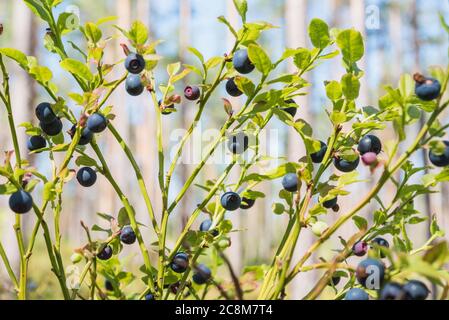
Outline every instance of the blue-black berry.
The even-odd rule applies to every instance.
[[[381,247],[389,248],[389,242],[385,239],[381,237],[377,237],[372,240],[372,242],[373,244]],[[380,256],[381,258],[385,258],[385,254],[380,250]]]
[[[358,167],[360,160],[360,159],[358,156],[355,160],[351,161],[344,160],[343,158],[335,158],[334,160],[334,164],[337,169],[342,172],[346,172],[345,173],[353,171]]]
[[[125,88],[128,94],[132,96],[139,96],[144,90],[144,86],[141,79],[140,75],[133,74],[129,74],[125,82]]]
[[[131,244],[135,243],[136,239],[136,235],[132,227],[128,225],[122,228],[120,232],[120,239],[122,243],[130,245]]]
[[[443,141],[444,145],[446,146],[443,153],[441,154],[436,154],[430,150],[429,152],[429,156],[430,162],[434,165],[438,167],[444,167],[449,165],[449,141]]]
[[[348,291],[345,295],[344,301],[345,300],[369,300],[369,296],[363,289],[357,288],[353,288],[349,290]]]
[[[328,208],[326,209],[331,209],[335,206],[337,205],[338,199],[336,196],[335,198],[328,200],[322,203],[323,207]]]
[[[41,149],[46,147],[46,142],[45,138],[39,135],[35,135],[37,136],[31,136],[29,139],[27,143],[27,147],[29,151],[32,151]]]
[[[253,71],[255,67],[250,60],[248,56],[248,53],[246,49],[240,49],[234,53],[233,60],[233,65],[236,70],[240,73],[243,74],[247,74]]]
[[[425,300],[429,294],[429,290],[426,285],[422,282],[417,280],[410,280],[410,281],[406,283],[403,287],[404,292],[405,291],[407,300]]]
[[[380,153],[382,149],[382,145],[380,140],[377,136],[373,135],[366,135],[360,139],[358,146],[358,150],[361,155],[364,155],[365,153],[372,152],[376,154]]]
[[[108,245],[104,247],[101,252],[97,254],[97,257],[101,260],[107,260],[111,258],[113,253],[113,250],[111,246]]]
[[[290,192],[294,192],[298,190],[298,177],[296,173],[288,173],[283,177],[282,181],[282,185],[284,189]]]
[[[178,252],[173,258],[173,259],[170,264],[170,268],[176,273],[184,273],[187,269],[189,265],[189,261],[188,256],[186,253],[182,252]]]
[[[385,274],[385,265],[379,260],[369,258],[360,262],[356,269],[356,277],[359,283],[365,287],[369,289],[378,289],[384,280]]]
[[[105,116],[99,113],[95,113],[90,116],[89,117],[87,121],[87,129],[92,132],[97,133],[103,132],[106,128],[108,123],[108,121]]]
[[[39,124],[43,132],[49,136],[55,136],[61,133],[63,126],[62,121],[58,118],[55,119],[55,120],[49,123],[40,122]]]
[[[237,97],[243,94],[243,92],[239,90],[239,89],[235,83],[235,78],[231,78],[227,80],[226,85],[226,90],[228,94],[234,97]]]
[[[230,191],[225,193],[221,196],[221,204],[223,208],[229,211],[233,211],[238,209],[240,207],[241,201],[241,197],[235,192]]]
[[[435,79],[431,78],[425,77],[419,74],[415,74],[414,79],[416,83],[415,86],[415,93],[421,100],[426,101],[430,101],[436,99],[440,96],[441,89],[441,85],[439,81]]]
[[[210,231],[210,229],[212,225],[213,221],[209,219],[205,219],[200,225],[199,230],[203,232],[205,232]],[[211,234],[215,237],[219,234],[218,230],[214,229],[212,230],[211,230]]]
[[[51,103],[44,102],[39,104],[36,108],[35,112],[36,116],[40,122],[45,124],[49,124],[56,120],[56,116],[50,104]]]
[[[281,109],[289,114],[294,118],[297,112],[298,106],[294,100],[292,99],[290,99],[285,101],[285,104],[290,105],[287,107],[282,107]]]
[[[246,197],[243,197],[242,200],[240,207],[242,209],[250,209],[255,203],[255,199],[251,199]]]
[[[144,70],[145,66],[145,62],[144,58],[140,55],[135,53],[130,53],[127,57],[125,61],[125,67],[127,71],[133,74],[138,74],[142,72]]]
[[[320,141],[320,150],[316,152],[311,154],[310,156],[313,163],[317,163],[318,164],[322,162],[327,151],[327,146],[324,142]]]
[[[392,282],[385,284],[381,291],[380,292],[379,299],[382,300],[404,300],[406,296],[406,294],[401,284],[393,282]]]
[[[200,264],[195,267],[195,272],[192,278],[193,281],[197,284],[201,285],[206,283],[211,277],[211,270],[206,266],[202,264]]]
[[[85,145],[89,144],[92,141],[94,133],[87,128],[82,128],[81,130],[81,134],[78,143],[78,145]],[[72,137],[72,139],[75,134],[76,130],[76,124],[74,124],[70,130],[69,132]]]
[[[92,168],[88,167],[83,167],[78,170],[76,177],[79,183],[84,187],[89,187],[95,184],[95,183],[97,179],[97,175],[95,171]]]
[[[9,206],[12,211],[18,214],[22,214],[26,213],[31,210],[33,204],[33,200],[31,195],[27,192],[23,190],[19,190],[13,193],[12,193],[9,199]]]

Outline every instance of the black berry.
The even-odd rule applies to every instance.
[[[404,300],[406,295],[405,291],[403,289],[402,285],[399,284],[394,282],[390,282],[390,283],[385,284],[380,293],[379,298],[381,300]]]
[[[95,113],[90,116],[89,117],[87,121],[87,129],[92,132],[97,133],[103,132],[106,128],[108,123],[108,120],[102,114],[98,113]]]
[[[234,97],[237,97],[243,94],[243,92],[239,90],[239,89],[235,83],[235,78],[231,78],[227,80],[226,85],[226,90],[228,94]]]
[[[124,226],[121,230],[120,235],[120,239],[122,243],[127,244],[129,245],[134,243],[136,240],[136,235],[134,231],[131,226],[127,225],[129,226]]]
[[[50,104],[51,103],[44,102],[39,104],[36,108],[35,112],[36,116],[41,123],[49,124],[56,120],[56,116]]]
[[[316,152],[311,154],[310,156],[313,163],[317,163],[317,164],[322,162],[327,151],[327,146],[324,142],[320,141],[320,146],[321,144],[320,150]]]
[[[144,88],[140,75],[130,74],[127,78],[125,82],[125,88],[128,94],[132,96],[139,96],[144,90]]]
[[[290,192],[294,192],[298,190],[298,177],[296,173],[288,173],[283,177],[282,181],[282,185],[284,189]]]
[[[41,128],[44,133],[50,136],[55,136],[61,133],[63,126],[62,121],[58,118],[55,119],[55,120],[49,123],[40,122],[39,124]]]
[[[211,277],[211,270],[206,266],[202,264],[200,264],[195,267],[195,272],[192,278],[193,281],[197,284],[201,285],[206,283]]]
[[[429,151],[429,156],[430,162],[434,165],[438,167],[444,167],[449,165],[449,141],[443,141],[444,145],[446,146],[443,153],[444,154],[438,155],[432,152],[432,150]]]
[[[173,259],[170,264],[170,268],[175,272],[178,273],[182,273],[186,271],[189,265],[189,261],[188,256],[187,254],[183,252],[178,252],[173,258]]]
[[[84,187],[89,187],[95,184],[95,183],[97,179],[97,175],[95,171],[92,168],[88,167],[83,167],[78,170],[76,177],[79,183]]]
[[[357,167],[360,161],[360,159],[358,156],[355,160],[351,161],[344,160],[343,158],[335,158],[334,160],[334,164],[337,169],[342,172],[349,172],[354,171]]]
[[[239,208],[241,203],[241,199],[239,195],[234,192],[230,191],[225,193],[221,196],[221,204],[223,208],[229,211],[233,211],[238,209]]]
[[[240,206],[241,209],[250,209],[255,203],[255,199],[251,199],[244,197],[243,196]]]
[[[364,153],[372,152],[376,154],[380,153],[382,149],[382,145],[380,140],[377,136],[371,135],[367,135],[360,139],[358,146],[358,150],[361,155],[366,154]]]
[[[429,294],[429,290],[426,285],[422,282],[417,280],[410,280],[410,281],[406,283],[403,287],[404,292],[405,291],[407,301],[408,300],[425,300]]]
[[[135,53],[130,53],[127,57],[125,61],[125,67],[127,71],[133,74],[138,74],[142,72],[144,70],[145,66],[145,62],[144,58],[140,55]]]
[[[39,135],[34,136],[30,137],[27,143],[27,147],[29,151],[32,151],[41,149],[46,147],[46,139]]]
[[[428,78],[421,75],[415,75],[415,78],[414,76],[416,82],[415,87],[415,92],[418,97],[422,100],[425,101],[430,101],[438,98],[440,94],[441,90],[441,85],[439,81],[435,79],[431,78]]]
[[[198,100],[201,94],[200,88],[196,86],[187,86],[184,91],[184,96],[189,100],[193,101]]]
[[[12,193],[9,199],[9,206],[12,211],[18,214],[22,214],[26,213],[31,210],[33,204],[33,200],[31,195],[27,192],[23,190],[19,190],[13,193]]]
[[[111,258],[113,253],[113,250],[111,246],[108,245],[104,247],[101,252],[97,254],[97,257],[101,260],[107,260]]]

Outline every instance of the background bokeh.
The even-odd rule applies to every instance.
[[[342,28],[354,27],[366,35],[366,55],[360,67],[366,71],[358,104],[376,106],[378,97],[383,94],[383,86],[388,83],[396,85],[401,73],[425,72],[429,66],[448,64],[448,37],[439,24],[438,13],[449,17],[449,2],[440,0],[249,0],[249,20],[261,20],[268,21],[279,27],[264,34],[260,42],[272,56],[280,56],[285,47],[311,46],[307,37],[307,25],[312,18],[319,17],[333,27]],[[232,39],[224,25],[217,22],[216,17],[224,15],[236,26],[240,22],[231,0],[100,0],[68,0],[58,7],[59,11],[76,10],[81,22],[95,21],[104,16],[116,16],[117,20],[102,27],[104,35],[113,37],[108,44],[106,60],[115,61],[124,58],[118,43],[123,42],[113,24],[126,28],[137,18],[148,24],[152,39],[164,39],[157,52],[164,57],[157,71],[157,76],[164,81],[166,64],[178,60],[189,64],[194,63],[194,58],[186,49],[190,46],[196,47],[208,58],[229,51]],[[232,213],[228,217],[239,232],[232,233],[232,244],[227,253],[235,269],[240,273],[245,265],[269,263],[285,226],[286,218],[273,214],[271,205],[278,197],[280,181],[263,184],[259,190],[266,194],[266,198],[258,201],[250,211]],[[148,96],[133,98],[127,96],[123,86],[112,98],[111,103],[117,116],[114,123],[131,147],[141,166],[159,218],[161,208],[157,186],[157,162],[154,109]],[[0,47],[14,47],[37,57],[40,63],[52,69],[62,96],[79,90],[65,72],[58,69],[58,58],[45,50],[42,40],[46,32],[43,23],[32,16],[28,8],[20,0],[0,0],[0,20],[5,30],[0,39]],[[100,212],[116,215],[121,206],[120,201],[104,178],[91,189],[83,189],[74,180],[66,185],[62,218],[64,257],[68,265],[73,248],[82,246],[87,240],[79,222],[83,221],[90,225],[101,222],[95,213]],[[300,104],[299,114],[313,126],[315,137],[324,140],[330,132],[330,124],[324,111],[329,105],[325,98],[323,80],[339,79],[344,70],[337,59],[323,63],[306,76],[312,84],[307,90],[309,95],[296,101]],[[130,170],[130,166],[116,141],[107,132],[98,140],[106,154],[113,173],[136,209],[141,222],[148,224],[145,207]],[[17,122],[34,121],[34,109],[36,104],[49,98],[27,75],[12,64],[8,64],[10,71],[14,112]],[[50,270],[41,236],[30,263],[30,285],[32,298],[60,298],[60,294]],[[302,157],[304,151],[299,136],[275,120],[269,128],[275,133],[272,143],[274,151],[294,161]],[[426,216],[436,215],[442,227],[449,230],[449,201],[447,185],[442,185],[440,194],[420,198],[418,206]],[[18,253],[13,230],[14,217],[7,205],[7,197],[0,197],[0,239],[15,266]],[[171,218],[169,234],[169,247],[182,229],[184,222],[204,194],[200,189],[193,187]],[[171,134],[175,129],[188,127],[196,105],[187,103],[179,107],[180,111],[164,119],[165,144],[168,151],[176,142]],[[220,98],[226,94],[222,86],[208,105],[201,126],[201,130],[219,128],[226,118]],[[355,186],[351,196],[340,199],[340,213],[332,213],[324,219],[330,222],[357,202],[369,188],[370,182]],[[292,298],[300,298],[310,289],[318,273],[300,274],[289,290]],[[12,149],[4,108],[0,108],[0,151]],[[127,247],[121,255],[127,270],[136,270],[141,262],[137,251]],[[182,163],[176,170],[171,197],[182,186],[192,166]],[[0,298],[13,298],[4,267],[0,264]],[[223,170],[224,164],[212,164],[206,166],[198,181],[214,178]],[[31,155],[27,158],[44,172],[50,173],[46,155]],[[414,227],[411,233],[418,246],[427,235],[427,223]],[[329,242],[312,258],[329,257],[338,242],[337,238]],[[301,235],[298,245],[298,256],[315,237],[306,231]],[[349,222],[336,236],[350,236],[356,229]],[[23,219],[25,230],[34,226],[34,216],[30,214]],[[362,214],[369,217],[376,208],[376,203],[371,203]],[[74,32],[67,38],[75,42],[82,42],[80,32]],[[389,129],[378,133],[384,139],[394,138],[393,132]],[[148,244],[155,241],[148,227],[143,234]],[[420,152],[412,159],[418,164],[424,164],[425,157]],[[26,139],[23,129],[19,129],[22,148],[25,153]],[[409,129],[407,136],[414,138],[419,123]],[[367,168],[360,168],[361,175],[372,180]],[[379,196],[388,198],[390,185]],[[230,176],[229,183],[236,179],[237,171]],[[286,72],[292,67],[286,64],[281,66]],[[233,99],[233,104],[239,107],[240,99]],[[223,271],[222,278],[228,278],[227,273]],[[38,188],[34,193],[38,195],[42,191]],[[185,82],[196,81],[193,77]],[[177,89],[181,93],[182,84]]]

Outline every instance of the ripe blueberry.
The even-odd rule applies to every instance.
[[[226,90],[228,94],[234,97],[237,97],[243,94],[243,92],[239,90],[239,89],[235,83],[234,78],[231,78],[227,80],[226,85]]]
[[[113,250],[111,246],[108,245],[104,247],[101,252],[97,254],[97,257],[101,260],[107,260],[111,258],[113,253]]]
[[[62,121],[58,118],[55,119],[55,120],[49,123],[40,122],[39,124],[43,132],[50,136],[55,136],[59,134],[62,130],[63,126]]]
[[[184,91],[184,95],[186,98],[187,99],[193,101],[197,100],[200,97],[201,93],[200,88],[196,86],[187,86]]]
[[[337,205],[338,198],[336,196],[335,198],[328,200],[322,203],[323,207],[328,208],[326,209],[330,209],[332,208],[336,205]]]
[[[225,193],[221,196],[221,204],[223,208],[229,211],[233,211],[238,209],[240,207],[241,203],[241,197],[237,193],[230,191]]]
[[[242,209],[250,209],[255,203],[255,199],[251,199],[244,197],[243,196],[242,201],[240,207]]]
[[[355,243],[352,248],[353,253],[357,256],[363,256],[367,253],[368,249],[368,245],[366,242],[362,241],[359,241]]]
[[[94,185],[97,179],[97,175],[95,171],[92,168],[88,167],[83,167],[78,170],[76,177],[79,183],[84,187],[89,187],[93,185]]]
[[[78,145],[85,145],[89,144],[92,140],[93,136],[93,132],[91,131],[87,128],[82,128],[81,130],[81,134],[79,140]],[[72,139],[76,131],[76,124],[74,124],[70,130],[69,133],[72,137]]]
[[[127,71],[133,74],[138,74],[142,72],[144,70],[145,66],[145,62],[144,58],[140,55],[135,53],[130,53],[127,57],[125,61],[125,67]]]
[[[249,142],[249,137],[245,134],[242,132],[240,132],[235,135],[231,136],[228,141],[228,149],[234,154],[241,154],[247,150]]]
[[[155,300],[154,295],[150,293],[146,295],[145,296],[145,300]]]
[[[388,241],[381,237],[377,237],[372,240],[372,243],[378,246],[385,247],[385,248],[389,248],[389,244]],[[381,258],[385,258],[385,254],[381,251],[380,252],[380,256]]]
[[[248,53],[246,49],[240,49],[234,53],[233,61],[233,65],[236,70],[240,73],[243,74],[247,74],[253,71],[255,67],[250,60],[248,56]]]
[[[410,280],[410,281],[406,283],[403,287],[404,292],[405,291],[407,300],[424,300],[428,297],[429,291],[427,287],[423,282],[416,280]]]
[[[346,294],[344,300],[369,300],[369,296],[363,289],[357,288],[351,288]]]
[[[381,300],[404,300],[405,298],[406,293],[403,289],[402,285],[399,284],[394,282],[390,282],[390,283],[385,284],[380,293],[379,298]]]
[[[136,235],[134,231],[131,226],[127,225],[122,228],[120,234],[120,240],[125,244],[129,244],[127,245],[133,244],[136,240]]]
[[[337,286],[341,279],[341,277],[339,276],[332,276],[331,280],[330,281],[329,285]]]
[[[335,158],[334,160],[334,164],[336,168],[340,171],[345,172],[349,172],[354,171],[357,167],[360,161],[360,158],[358,157],[353,161],[349,161],[345,160],[342,158]]]
[[[449,141],[443,141],[443,142],[445,145],[444,153],[440,155],[438,155],[432,152],[432,150],[429,151],[429,156],[430,162],[434,165],[438,167],[442,167],[447,166],[449,165]]]
[[[193,281],[197,284],[201,285],[206,283],[211,277],[211,270],[206,266],[202,264],[200,264],[195,267],[195,272],[192,278]]]
[[[291,115],[292,117],[296,117],[295,116],[297,112],[298,106],[294,100],[292,99],[290,99],[285,101],[285,104],[291,105],[295,105],[294,106],[284,107],[281,109]]]
[[[378,162],[377,158],[377,154],[373,152],[369,152],[364,154],[363,154],[361,158],[363,163],[364,164],[368,166],[375,166]]]
[[[49,124],[56,120],[57,117],[51,107],[50,103],[44,102],[39,104],[36,108],[35,113],[40,122],[45,124]]]
[[[108,291],[114,291],[114,288],[112,283],[109,279],[105,279],[105,289]]]
[[[205,232],[209,231],[211,227],[212,223],[212,220],[208,219],[205,219],[200,225],[200,231]],[[215,229],[211,231],[211,234],[215,237],[219,234],[218,230]]]
[[[375,287],[379,285],[383,282],[385,275],[385,267],[382,261],[370,258],[364,260],[359,263],[356,269],[356,277],[359,283],[365,287],[369,289],[379,289]]]
[[[186,253],[182,252],[178,252],[174,257],[170,264],[170,268],[175,272],[178,273],[182,273],[186,271],[189,265],[189,261],[188,256]]]
[[[169,115],[167,114],[173,113],[169,110],[175,108],[174,104],[168,105],[163,105],[161,100],[160,99],[158,103],[160,107],[163,107],[163,109],[161,109],[161,113],[164,115]]]
[[[319,151],[316,152],[311,154],[310,156],[313,163],[317,163],[317,164],[322,162],[327,151],[327,146],[324,142],[320,141],[320,143],[321,147]]]
[[[378,154],[381,152],[382,146],[380,139],[376,136],[374,135],[367,135],[360,139],[358,146],[358,150],[361,155],[362,155],[369,152],[375,152],[373,153]]]
[[[31,210],[33,204],[33,200],[31,195],[27,192],[23,190],[19,190],[13,193],[12,193],[9,199],[9,206],[12,211],[18,214],[22,214],[26,213]]]
[[[97,133],[103,132],[106,128],[108,123],[108,120],[102,114],[98,113],[95,113],[90,116],[89,117],[87,121],[87,129],[92,132]]]
[[[30,137],[27,143],[27,147],[29,151],[32,151],[44,148],[46,147],[46,139],[39,135],[34,136]]]
[[[296,173],[288,173],[283,177],[282,181],[282,185],[284,189],[290,192],[294,192],[298,190],[298,177]]]
[[[144,87],[142,83],[140,75],[132,74],[130,74],[127,78],[125,82],[125,88],[128,94],[132,96],[138,96],[144,91]]]
[[[441,89],[441,85],[439,81],[435,79],[431,78],[428,78],[418,74],[414,74],[414,78],[416,82],[415,87],[415,92],[416,94],[421,100],[426,101],[430,101],[435,99],[439,97]]]

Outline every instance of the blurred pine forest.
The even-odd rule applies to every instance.
[[[449,1],[437,0],[249,0],[249,20],[266,20],[279,27],[266,33],[262,39],[263,46],[274,56],[279,56],[285,47],[310,46],[307,34],[307,25],[312,18],[317,17],[326,21],[333,27],[341,28],[354,27],[366,35],[366,55],[361,67],[365,72],[359,105],[377,105],[377,100],[383,93],[383,85],[389,83],[397,84],[401,73],[425,72],[431,66],[448,64],[448,36],[439,25],[438,14],[449,17]],[[238,24],[238,16],[230,0],[101,0],[67,0],[57,9],[63,11],[69,6],[78,10],[81,23],[95,21],[104,16],[118,16],[115,21],[102,28],[105,35],[118,34],[111,24],[115,23],[127,29],[133,20],[140,19],[148,25],[153,39],[163,39],[158,52],[166,57],[158,68],[158,75],[164,79],[165,64],[177,60],[191,64],[194,59],[185,48],[193,46],[209,57],[227,52],[232,40],[225,27],[215,19],[224,14],[233,24]],[[271,206],[280,191],[280,180],[258,189],[266,194],[251,210],[234,212],[228,216],[239,231],[232,234],[232,246],[226,251],[236,271],[241,272],[245,265],[269,263],[287,220],[272,213]],[[160,214],[159,194],[157,187],[157,160],[154,110],[146,97],[130,98],[121,87],[111,99],[117,118],[113,121],[133,150],[143,170],[156,210]],[[96,213],[101,212],[116,215],[121,206],[119,200],[105,179],[100,178],[96,186],[90,189],[80,188],[74,180],[66,186],[62,218],[64,258],[69,265],[72,249],[85,243],[85,235],[80,225],[80,219],[90,225],[100,222]],[[42,40],[46,31],[44,25],[33,17],[29,9],[19,0],[0,0],[0,22],[4,27],[4,33],[0,38],[0,47],[14,47],[38,58],[41,64],[49,66],[54,71],[62,95],[77,89],[73,81],[57,68],[59,59],[45,50]],[[299,115],[313,125],[315,138],[324,139],[328,136],[330,127],[324,110],[327,106],[323,82],[332,79],[339,79],[344,69],[333,62],[323,64],[309,73],[308,80],[313,84],[308,89],[309,95],[296,101],[300,104]],[[26,74],[9,63],[14,111],[18,124],[27,121],[36,121],[33,108],[47,97]],[[129,171],[129,164],[119,146],[107,132],[98,140],[108,156],[111,168],[137,212],[143,212],[137,219],[148,224],[144,204]],[[58,289],[53,281],[41,237],[30,266],[32,291],[31,298],[60,298]],[[440,193],[420,198],[419,206],[424,214],[437,216],[440,226],[449,231],[449,186],[444,184]],[[278,153],[293,162],[302,157],[304,152],[299,136],[278,122],[272,122],[270,129],[278,129]],[[7,206],[7,197],[0,197],[0,238],[12,261],[17,261],[17,246],[13,230],[14,218]],[[169,246],[182,229],[183,223],[204,194],[200,189],[192,188],[172,217],[170,225]],[[177,143],[169,138],[174,129],[187,127],[193,116],[194,104],[180,106],[178,112],[163,120],[167,148]],[[225,95],[224,86],[209,104],[201,124],[202,130],[221,127],[225,116],[220,98]],[[317,274],[301,274],[290,288],[291,298],[300,298],[310,289]],[[0,109],[0,151],[12,149],[4,107]],[[340,202],[341,213],[352,207],[369,187],[358,184],[354,193]],[[182,186],[191,169],[190,165],[179,165],[173,178],[175,190]],[[117,37],[109,47],[106,60],[120,60],[123,54],[118,44],[123,40]],[[5,268],[0,265],[0,298],[11,298]],[[140,265],[139,255],[131,248],[127,248],[122,255],[130,257],[126,261],[127,269],[134,270]],[[421,244],[428,231],[428,225],[424,223],[415,226],[411,233],[417,245]],[[216,177],[224,166],[208,164],[201,177],[202,181]],[[298,245],[298,256],[316,236],[306,230],[301,236]],[[339,240],[335,237],[313,259],[326,258]],[[46,169],[46,155],[28,157],[34,165]],[[345,237],[357,230],[349,221],[338,235]],[[23,221],[26,229],[33,227],[35,217],[31,213]],[[377,208],[374,201],[363,214],[369,218]],[[414,160],[417,165],[426,164],[427,158],[418,153]],[[384,139],[393,138],[393,132],[388,129],[378,134]],[[23,153],[26,147],[24,130],[19,129]],[[409,137],[414,137],[420,124],[416,124],[407,133]],[[75,32],[68,37],[75,42],[81,40],[81,35]],[[148,244],[155,241],[148,228],[145,236]],[[369,178],[368,169],[362,167],[359,171],[363,178]],[[326,218],[330,222],[340,213],[331,213]],[[388,186],[379,197],[388,197]],[[293,67],[285,64],[284,72]],[[237,97],[232,103],[240,104]]]

